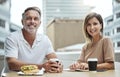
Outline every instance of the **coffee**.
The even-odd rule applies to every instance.
[[[97,60],[98,62],[97,58],[90,58],[89,57],[88,62],[89,71],[96,71],[97,69]]]

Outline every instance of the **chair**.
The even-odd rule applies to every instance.
[[[120,70],[120,62],[115,62],[115,70]]]
[[[5,77],[6,76],[6,72],[9,72],[9,70],[5,57],[4,58],[4,66],[1,72],[1,73],[0,77]]]

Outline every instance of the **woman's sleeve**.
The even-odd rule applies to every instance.
[[[83,46],[80,54],[80,59],[79,57],[78,62],[85,62],[85,48],[87,47]]]
[[[104,61],[107,62],[114,62],[114,49],[112,41],[110,38],[105,38],[104,41],[104,46],[103,44],[104,48],[103,46],[104,56]]]

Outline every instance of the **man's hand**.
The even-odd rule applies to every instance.
[[[55,73],[57,73],[62,72],[63,68],[63,66],[61,62],[49,61],[51,60],[47,61],[47,62],[43,64],[43,68],[44,68],[46,72]]]

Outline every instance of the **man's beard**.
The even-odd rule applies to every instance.
[[[24,28],[27,32],[31,34],[35,34],[37,30],[35,27],[31,28],[27,26],[28,27],[24,27]]]

